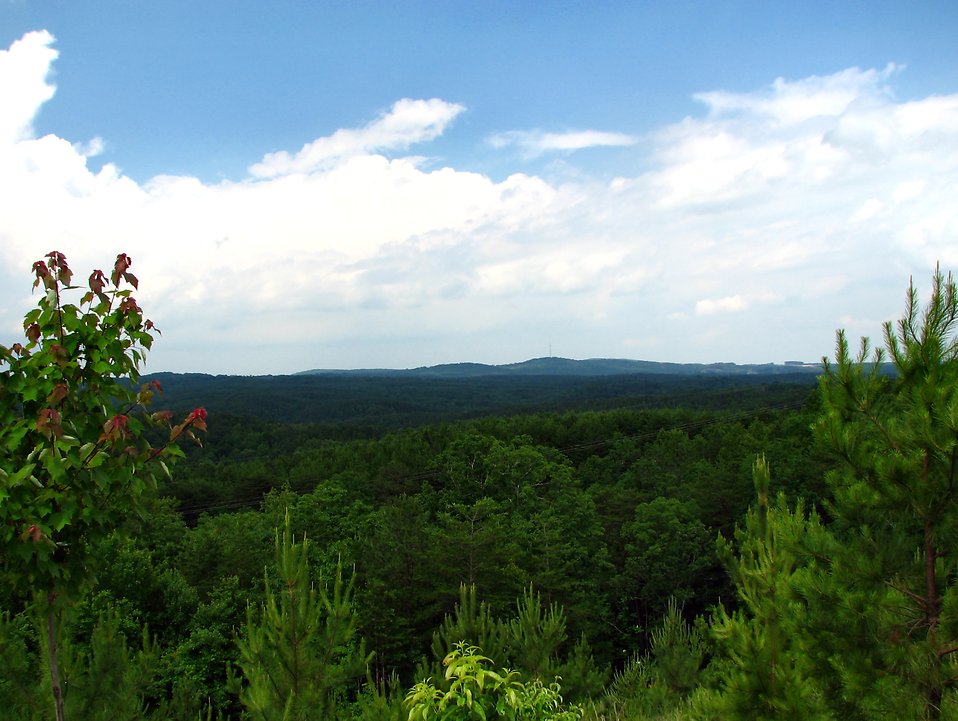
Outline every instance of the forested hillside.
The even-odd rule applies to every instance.
[[[900,327],[885,339],[896,374],[886,375],[865,348],[857,358],[840,335],[835,364],[825,367],[819,387],[789,380],[650,377],[479,379],[139,377],[132,361],[114,379],[109,404],[77,405],[98,372],[103,337],[119,339],[101,357],[150,346],[150,327],[136,307],[117,317],[103,287],[93,291],[87,316],[48,293],[22,347],[3,351],[3,583],[0,598],[0,705],[15,719],[69,718],[514,719],[956,718],[956,455],[958,447],[958,303],[953,282],[940,277],[927,311],[913,300]],[[60,291],[65,260],[53,257],[37,280]],[[135,414],[158,398],[164,385],[174,413]],[[68,360],[67,347],[83,348],[79,362]]]
[[[816,383],[816,374],[807,372],[785,373],[780,366],[778,372],[746,374],[695,374],[637,373],[606,375],[467,375],[456,377],[412,374],[366,375],[328,374],[242,377],[160,373],[146,376],[144,380],[159,380],[164,387],[164,405],[181,411],[201,405],[217,415],[227,414],[295,425],[315,424],[319,435],[377,434],[386,430],[486,416],[583,409],[687,407],[697,409],[734,409],[779,405],[802,400]]]

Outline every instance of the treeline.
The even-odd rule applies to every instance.
[[[391,430],[481,417],[579,410],[676,407],[723,410],[793,402],[806,396],[816,383],[814,372],[773,372],[736,375],[641,373],[596,376],[550,375],[436,377],[398,374],[389,376],[329,375],[257,376],[222,376],[162,373],[145,376],[144,380],[159,380],[164,388],[164,405],[179,412],[202,406],[219,416],[231,415],[285,424],[313,425],[315,434],[339,439],[349,434],[369,436]]]
[[[95,586],[68,613],[60,661],[71,718],[297,718],[406,719],[472,694],[488,694],[490,709],[513,697],[530,719],[834,718],[838,708],[849,718],[953,718],[955,658],[944,643],[952,628],[940,620],[938,645],[923,655],[914,640],[930,627],[906,592],[921,580],[914,499],[900,494],[890,506],[870,485],[844,486],[850,459],[880,478],[882,433],[901,433],[894,379],[860,368],[834,380],[829,395],[798,386],[738,388],[727,408],[632,408],[494,416],[382,432],[362,423],[331,439],[321,426],[212,414],[206,446],[189,451],[141,519],[117,519],[118,531],[98,545]],[[47,718],[42,645],[26,597],[8,590],[3,602],[0,702],[20,718]],[[943,620],[954,602],[954,562],[936,554],[935,607]],[[939,523],[934,537],[947,548],[954,536],[954,498],[932,497]],[[855,406],[860,393],[886,398],[872,411]],[[522,693],[497,697],[499,680]],[[846,699],[849,684],[860,689],[860,699]],[[443,676],[448,668],[464,675],[462,682]]]
[[[408,687],[422,670],[450,650],[433,642],[464,592],[503,624],[534,602],[563,621],[543,662],[561,674],[569,701],[599,700],[613,674],[650,650],[651,635],[673,600],[690,620],[735,593],[716,555],[716,534],[730,535],[753,497],[749,468],[758,453],[767,454],[781,488],[816,502],[822,498],[824,459],[812,449],[809,427],[816,408],[804,389],[805,405],[797,409],[793,394],[784,408],[716,411],[681,409],[590,411],[494,417],[401,430],[373,438],[343,441],[317,437],[315,427],[210,415],[211,433],[204,450],[191,453],[161,491],[166,498],[151,509],[133,536],[114,535],[100,550],[96,587],[76,609],[73,644],[84,653],[98,619],[130,649],[139,648],[144,627],[149,631],[152,676],[141,692],[145,706],[159,708],[175,699],[184,718],[205,708],[238,717],[243,708],[228,679],[228,664],[234,664],[248,609],[263,605],[267,577],[275,573],[275,532],[288,522],[292,538],[310,539],[310,582],[325,587],[341,572],[352,585],[349,607],[368,659],[337,690],[343,713],[377,689],[365,680]],[[523,657],[529,649],[498,643],[501,664]],[[768,399],[760,388],[734,397],[740,408]],[[14,618],[11,627],[25,634],[25,621]],[[7,609],[27,599],[8,599]]]

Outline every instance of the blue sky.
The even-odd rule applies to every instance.
[[[958,270],[958,7],[953,3],[592,2],[55,3],[0,0],[0,192],[0,342],[12,341],[29,299],[29,263],[54,247],[66,253],[76,268],[108,266],[117,252],[129,252],[142,280],[141,303],[164,331],[149,369],[238,373],[281,373],[316,367],[404,367],[455,361],[511,362],[552,352],[569,357],[611,356],[682,362],[815,360],[831,349],[836,327],[877,337],[881,322],[898,314],[910,274],[924,286],[936,262]]]

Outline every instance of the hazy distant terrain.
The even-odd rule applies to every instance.
[[[165,392],[160,404],[179,410],[202,405],[212,414],[228,414],[274,421],[387,429],[472,418],[486,415],[569,410],[599,410],[612,407],[680,406],[703,409],[734,406],[753,407],[798,402],[806,397],[817,376],[817,368],[799,366],[715,364],[705,365],[661,363],[610,359],[575,360],[544,358],[503,366],[463,363],[403,370],[315,370],[288,376],[237,376],[159,373],[149,377],[161,380]]]
[[[802,373],[817,374],[820,369],[819,363],[790,362],[784,365],[768,364],[738,364],[732,363],[686,364],[624,359],[597,358],[578,360],[556,357],[543,357],[512,364],[492,365],[477,363],[456,363],[399,370],[391,369],[328,370],[316,369],[305,371],[297,375],[322,375],[337,374],[379,376],[419,376],[461,378],[488,376],[604,376],[628,374],[703,375],[776,375]]]

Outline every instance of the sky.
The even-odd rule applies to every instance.
[[[833,352],[836,329],[879,340],[883,321],[900,317],[910,278],[926,294],[935,268],[958,269],[958,3],[946,2],[616,2],[433,1],[275,2],[169,0],[161,3],[0,0],[0,345],[22,340],[22,315],[35,305],[30,266],[52,249],[64,253],[80,279],[126,252],[141,283],[135,298],[161,331],[145,370],[231,374],[285,374],[313,368],[406,368],[455,362],[510,363],[543,356],[627,358],[687,363],[817,361]]]

